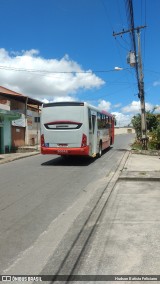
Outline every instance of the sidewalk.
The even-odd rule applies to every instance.
[[[113,198],[118,207],[118,208],[114,205],[117,211],[113,211],[113,227],[110,236],[110,240],[112,240],[112,247],[111,245],[108,252],[112,254],[112,265],[110,266],[110,270],[113,274],[117,273],[125,275],[129,274],[132,275],[159,275],[160,267],[160,253],[159,255],[160,247],[160,157],[156,156],[152,156],[135,154],[130,154],[115,189]]]
[[[128,181],[126,180],[131,180],[136,181],[140,180],[149,181],[159,180],[160,182],[160,156],[155,156],[136,154],[130,153],[130,155],[125,165],[122,173],[119,179]]]
[[[57,219],[57,224],[53,222],[49,228],[23,256],[7,271],[8,275],[18,273],[23,271],[23,274],[44,274],[53,275],[56,270],[56,266],[61,262],[61,254],[70,248],[70,242],[73,253],[76,252],[75,256],[80,259],[74,271],[74,275],[119,275],[127,277],[127,275],[158,275],[160,270],[160,173],[160,157],[129,153],[128,160],[125,159],[122,167],[116,172],[119,177],[111,192],[107,198],[103,195],[101,199],[105,205],[101,210],[96,213],[96,208],[93,212],[93,219],[95,214],[100,214],[95,225],[92,219],[85,220],[86,231],[77,237],[76,229],[81,230],[80,222],[83,222],[83,212],[79,214],[73,222],[70,213],[73,217],[73,209],[72,207]],[[67,225],[69,221],[72,223],[65,235],[64,239],[60,237],[64,223]],[[68,274],[70,268],[73,269],[72,265],[69,261],[69,254],[63,264]],[[89,202],[83,211],[90,210]],[[81,203],[75,203],[76,209],[80,207]],[[89,240],[85,241],[87,231],[89,235]],[[33,265],[33,259],[39,259],[40,260]],[[100,185],[98,185],[97,193],[101,190]],[[130,281],[119,281],[122,283],[130,283]],[[108,190],[108,186],[106,189],[106,197]],[[58,240],[56,245],[55,241],[56,237]],[[43,272],[41,266],[45,267]],[[93,187],[91,192],[93,197]],[[112,283],[108,280],[107,283]],[[105,281],[100,283],[106,283]]]
[[[94,236],[87,252],[84,257],[80,267],[78,267],[76,273],[85,275],[89,273],[91,275],[118,275],[122,276],[133,275],[159,275],[160,267],[160,181],[160,157],[156,156],[149,156],[130,153],[117,182],[108,201],[102,217],[95,232]],[[128,283],[131,281],[125,281],[125,280],[120,283]]]
[[[0,154],[0,164],[8,163],[9,162],[20,159],[35,155],[36,155],[40,153],[39,146],[38,147],[36,146],[27,146],[29,147],[25,146],[27,147],[21,147],[21,149],[19,149],[23,152],[14,153]]]

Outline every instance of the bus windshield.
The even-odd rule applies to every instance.
[[[43,108],[43,123],[50,123],[56,121],[62,122],[66,122],[66,121],[82,123],[83,121],[83,107],[79,106],[75,106],[74,108],[71,106],[63,106],[62,104],[62,106],[48,107]]]

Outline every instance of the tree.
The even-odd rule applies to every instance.
[[[149,133],[151,139],[150,142],[150,144],[151,148],[159,150],[160,148],[160,119],[156,119],[158,120],[158,125],[155,130],[154,128],[151,133],[150,131],[150,135]]]
[[[137,138],[139,141],[141,138],[141,116],[142,115],[138,114],[132,118],[131,122],[133,126],[133,127],[135,130]]]
[[[151,131],[155,130],[158,126],[159,122],[158,124],[158,119],[156,115],[148,111],[146,114],[146,120],[147,126],[147,130]]]
[[[151,147],[156,149],[160,149],[160,120],[158,116],[159,115],[154,114],[149,111],[145,113],[147,114],[146,115],[147,131],[150,138],[150,142],[149,143]],[[142,115],[138,114],[132,118],[132,124],[135,130],[137,138],[137,140],[141,140],[141,116]]]

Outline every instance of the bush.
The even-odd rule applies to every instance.
[[[136,133],[137,140],[140,140],[141,138],[141,116],[142,115],[138,114],[132,118],[132,121],[131,121]]]
[[[147,129],[148,133],[147,133],[149,137],[148,148],[152,149],[156,149],[159,150],[160,148],[160,118],[156,115],[150,112],[146,112],[146,119]],[[133,147],[139,148],[140,144],[142,147],[140,140],[141,142],[141,116],[142,115],[138,114],[132,118],[132,123],[136,133],[137,142],[136,140],[134,144],[133,143]]]
[[[149,133],[150,139],[149,145],[151,149],[155,149],[159,150],[160,148],[160,125],[158,125],[158,127],[151,132]]]
[[[142,144],[140,140],[136,140],[132,145],[132,149],[135,150],[141,150],[142,148]]]

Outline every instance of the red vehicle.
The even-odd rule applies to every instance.
[[[41,154],[54,154],[64,156],[74,155],[87,156],[95,157],[97,155],[100,157],[102,154],[102,150],[107,148],[114,143],[114,116],[107,112],[99,110],[98,108],[90,105],[84,102],[59,102],[53,103],[43,104],[41,118]]]

